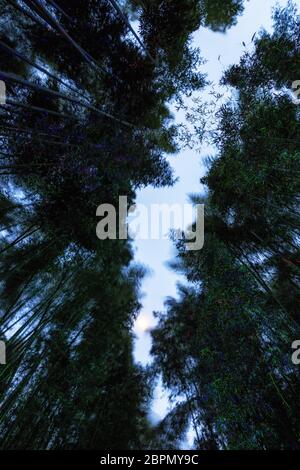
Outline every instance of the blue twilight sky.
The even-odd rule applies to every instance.
[[[287,5],[287,0],[250,0],[245,2],[245,9],[243,14],[238,20],[238,24],[230,29],[226,34],[215,33],[203,28],[194,34],[193,38],[194,46],[200,47],[202,56],[207,62],[203,65],[201,70],[207,74],[209,81],[214,83],[217,87],[223,72],[229,66],[238,62],[243,51],[251,49],[251,39],[254,33],[263,28],[267,30],[272,30],[272,22],[271,17],[272,9],[277,3],[282,6]],[[135,345],[135,359],[145,365],[150,361],[149,352],[151,345],[150,334],[144,331],[147,327],[155,324],[152,311],[163,311],[164,301],[167,296],[176,296],[176,284],[181,278],[167,267],[167,262],[173,258],[174,250],[172,243],[167,240],[136,240],[136,261],[143,263],[150,269],[151,273],[145,280],[143,284],[143,290],[145,294],[142,300],[143,308],[135,326],[135,331],[137,338]],[[204,192],[199,181],[205,172],[202,160],[206,155],[214,153],[212,148],[204,147],[200,154],[192,150],[183,151],[178,155],[167,157],[180,181],[171,188],[155,189],[148,187],[140,191],[137,196],[137,203],[145,204],[148,208],[152,203],[184,204],[188,202],[188,194]],[[153,406],[154,416],[164,417],[168,408],[168,401],[164,390],[159,386],[156,391]],[[202,95],[204,100],[208,97],[209,87]],[[295,0],[295,2],[300,10],[300,0]],[[182,115],[174,117],[178,119],[182,119]],[[246,43],[246,49],[242,43]]]

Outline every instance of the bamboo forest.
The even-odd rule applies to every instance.
[[[174,451],[182,449],[201,451],[300,450],[300,182],[300,2],[289,0],[277,3],[270,0],[269,27],[265,29],[259,10],[253,12],[261,25],[222,71],[219,83],[213,85],[205,67],[208,61],[222,62],[216,47],[211,58],[201,51],[208,45],[195,40],[199,31],[221,40],[236,30],[254,0],[0,0],[0,325],[0,452],[10,450],[47,450]],[[158,281],[164,292],[164,304],[152,314],[155,320],[147,334],[151,343],[146,366],[135,357],[135,326],[143,307],[148,266],[136,260],[134,235],[124,236],[124,223],[99,235],[107,221],[104,214],[114,207],[116,219],[121,220],[120,197],[126,196],[125,209],[136,204],[138,195],[146,188],[162,193],[177,186],[179,176],[171,163],[184,155],[183,168],[192,175],[189,152],[195,152],[204,173],[199,177],[197,193],[184,188],[192,207],[204,207],[204,239],[201,248],[191,250],[187,242],[196,227],[195,216],[188,232],[169,230],[168,239],[173,250],[168,269],[179,279],[175,297],[162,277]],[[169,401],[163,416],[151,419],[158,383]],[[157,239],[153,258],[160,256],[160,243]]]

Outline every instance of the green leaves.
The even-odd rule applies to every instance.
[[[213,138],[218,154],[210,160],[207,175],[200,181],[207,186],[205,232],[205,246],[200,252],[188,253],[182,244],[177,244],[178,253],[175,267],[184,274],[188,284],[179,290],[177,300],[170,299],[153,335],[153,353],[158,371],[173,394],[187,403],[193,396],[195,406],[189,412],[192,425],[202,435],[194,444],[200,449],[299,449],[299,415],[295,399],[300,384],[298,371],[291,364],[291,346],[293,339],[299,336],[299,310],[300,273],[297,260],[299,251],[299,112],[285,87],[288,83],[287,76],[298,62],[299,48],[299,25],[292,15],[291,5],[285,10],[276,10],[274,35],[263,33],[255,41],[255,49],[252,55],[245,54],[238,65],[226,72],[224,81],[237,89],[239,98],[233,105],[231,100],[217,111],[218,129]]]

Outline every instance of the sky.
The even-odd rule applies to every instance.
[[[243,15],[239,17],[237,25],[233,27],[224,34],[212,32],[207,29],[202,28],[193,35],[193,45],[201,49],[202,57],[206,59],[206,63],[202,66],[201,71],[207,74],[208,80],[216,85],[216,89],[219,90],[219,81],[224,71],[231,65],[238,63],[243,52],[251,50],[252,44],[251,40],[255,32],[259,31],[262,27],[268,31],[272,31],[272,21],[271,17],[272,9],[275,5],[286,6],[287,0],[251,0],[245,2],[245,9]],[[173,272],[168,266],[168,262],[173,259],[175,253],[173,243],[168,240],[135,240],[135,260],[147,266],[150,272],[144,281],[142,290],[145,294],[142,299],[143,308],[136,322],[134,329],[136,336],[134,356],[136,360],[144,365],[152,361],[149,353],[151,346],[151,336],[147,330],[156,324],[152,311],[163,311],[166,297],[176,297],[176,285],[179,281],[183,281],[178,274]],[[188,193],[200,193],[204,191],[199,179],[206,173],[202,158],[213,153],[214,149],[207,147],[203,147],[200,153],[193,150],[186,150],[167,158],[179,180],[173,187],[156,189],[151,187],[143,188],[137,195],[137,203],[146,205],[167,203],[172,204],[176,203],[183,204],[188,202]],[[159,383],[156,389],[152,407],[153,419],[163,418],[167,413],[169,406],[166,392]],[[209,87],[201,95],[204,100],[208,98]],[[176,112],[174,117],[177,121],[182,119],[182,115],[177,116]],[[295,0],[295,1],[300,11],[300,0]]]

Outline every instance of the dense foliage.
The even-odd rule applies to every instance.
[[[300,389],[299,366],[292,362],[292,343],[300,337],[299,296],[300,291],[299,204],[300,189],[299,142],[300,120],[299,108],[291,92],[292,82],[298,78],[300,55],[300,18],[293,3],[289,2],[288,7],[274,11],[274,30],[272,34],[263,31],[255,37],[253,50],[244,54],[240,62],[225,72],[222,83],[235,88],[235,94],[217,112],[218,128],[213,134],[217,154],[211,158],[207,174],[202,181],[206,186],[205,246],[201,252],[188,252],[183,243],[178,243],[178,252],[174,267],[186,276],[187,284],[179,287],[179,299],[169,299],[166,305],[166,312],[159,314],[159,324],[153,334],[154,341],[153,350],[157,371],[163,375],[164,383],[180,401],[167,418],[165,432],[170,440],[179,440],[191,422],[195,431],[195,445],[201,449],[300,449],[300,419],[297,399]],[[201,203],[201,198],[194,197],[194,203]]]
[[[177,131],[166,104],[173,100],[182,101],[185,94],[201,89],[206,81],[197,68],[201,61],[199,51],[191,49],[190,35],[202,24],[221,30],[232,24],[241,9],[241,2],[230,1],[229,11],[220,8],[220,17],[211,6],[220,2],[148,0],[121,3],[103,0],[8,0],[0,0],[0,77],[7,85],[7,104],[0,107],[1,160],[1,234],[0,335],[7,343],[7,364],[0,369],[1,385],[1,448],[23,449],[132,448],[144,447],[155,438],[147,422],[147,410],[152,391],[149,374],[134,363],[132,355],[132,324],[139,310],[139,287],[144,271],[133,263],[131,243],[124,240],[98,241],[95,233],[97,205],[110,202],[118,208],[118,196],[127,194],[129,205],[134,201],[136,188],[147,185],[169,185],[173,183],[172,171],[163,155],[176,152]],[[140,19],[139,35],[133,30],[128,14]]]

